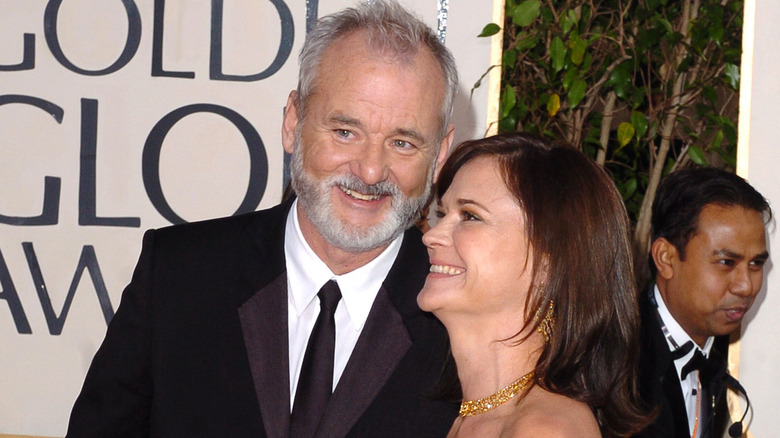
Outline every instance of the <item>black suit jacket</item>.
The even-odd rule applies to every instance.
[[[201,436],[238,437],[288,437],[290,410],[287,321],[287,280],[283,246],[284,226],[290,201],[270,210],[146,232],[138,264],[104,340],[93,361],[72,412],[67,437],[192,437]],[[429,265],[418,229],[407,230],[400,252],[377,296],[363,330],[324,415],[317,437],[433,437],[446,435],[456,415],[458,406],[431,398],[449,353],[445,329],[433,316],[418,309],[415,297],[423,284]]]
[[[640,389],[640,393],[647,406],[657,410],[657,419],[646,430],[635,436],[646,438],[690,438],[687,414],[679,378],[672,356],[658,320],[656,306],[650,295],[653,291],[652,287],[649,292],[642,293],[639,300],[641,317]],[[719,370],[710,384],[708,403],[715,405],[709,418],[701,418],[698,426],[703,428],[703,437],[723,437],[728,419],[726,403],[724,376],[726,372],[728,345],[728,336],[716,337],[710,356],[719,363]]]

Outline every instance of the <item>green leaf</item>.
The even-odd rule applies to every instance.
[[[549,53],[550,57],[552,61],[552,66],[555,73],[559,72],[563,68],[565,60],[566,50],[563,42],[560,38],[556,36],[550,44]]]
[[[622,191],[623,199],[625,200],[631,197],[637,191],[638,185],[636,178],[631,178],[626,181]]]
[[[666,19],[660,16],[656,15],[655,20],[663,26],[666,31],[666,32],[671,33],[670,34],[674,32],[674,30],[671,23]]]
[[[587,85],[585,81],[581,80],[576,80],[572,85],[568,93],[567,98],[569,102],[571,108],[574,108],[584,97],[587,89]]]
[[[589,71],[592,63],[593,59],[592,55],[590,53],[586,52],[582,64],[580,65],[581,71]]]
[[[708,29],[708,33],[710,38],[720,47],[722,43],[724,32],[724,31],[723,27],[719,27],[713,26]]]
[[[717,101],[717,94],[715,88],[711,86],[705,86],[702,90],[702,96],[710,102],[710,103],[715,104]]]
[[[566,14],[560,18],[561,23],[562,35],[566,35],[578,22],[579,18],[574,10],[568,10],[567,14]]]
[[[729,153],[728,151],[719,150],[719,155],[724,162],[730,167],[733,169],[737,168],[736,167],[736,160],[735,153],[733,152]]]
[[[652,48],[656,48],[659,44],[661,37],[668,34],[663,29],[640,29],[636,37],[636,53],[644,53]]]
[[[570,22],[576,25],[579,21],[579,17],[576,11],[574,10],[569,10],[567,13],[567,17]]]
[[[479,37],[488,37],[492,36],[496,34],[501,30],[500,26],[494,23],[489,23],[484,27],[482,31],[478,36]]]
[[[505,118],[502,118],[499,122],[499,132],[512,132],[516,130],[517,124],[517,118],[512,114],[511,114]]]
[[[544,27],[546,29],[550,27],[554,20],[557,20],[557,17],[553,13],[550,7],[541,7],[540,12],[541,20]]]
[[[711,148],[717,149],[721,148],[722,143],[724,138],[724,134],[723,130],[719,130],[716,134],[711,143]]]
[[[537,46],[538,42],[538,38],[536,33],[532,33],[523,31],[517,36],[516,50],[521,51],[532,48]]]
[[[617,132],[618,140],[621,148],[627,145],[633,138],[635,133],[635,129],[631,123],[626,122],[622,122],[619,126]]]
[[[721,124],[722,129],[725,137],[730,143],[735,143],[737,140],[737,131],[735,126],[733,122],[729,120],[725,121],[727,122]]]
[[[693,56],[686,56],[678,66],[676,70],[679,73],[683,73],[689,70],[693,64],[694,64],[695,60]]]
[[[516,93],[514,89],[511,85],[507,84],[504,91],[502,98],[501,109],[501,117],[503,118],[507,117],[516,104]]]
[[[587,41],[583,40],[577,35],[571,39],[569,44],[571,49],[572,49],[571,56],[572,63],[576,65],[581,65],[583,61],[586,49],[588,45]]]
[[[698,165],[703,166],[708,166],[705,154],[703,152],[699,147],[691,145],[688,150],[688,154],[692,161]]]
[[[579,78],[579,70],[576,68],[570,68],[566,73],[564,77],[562,85],[565,91],[568,91],[574,81]]]
[[[511,0],[507,0],[506,4],[505,15],[506,17],[510,17],[513,16],[517,8],[516,2]]]
[[[513,16],[513,20],[514,24],[520,27],[524,27],[529,25],[539,16],[540,8],[540,0],[525,0],[516,7]]]
[[[549,99],[547,103],[547,110],[550,117],[554,117],[560,109],[561,104],[560,103],[560,98],[557,94],[553,94]]]
[[[516,63],[518,56],[517,50],[513,49],[509,49],[504,52],[502,59],[502,65],[505,67],[514,67]]]
[[[731,88],[735,90],[739,90],[740,72],[738,66],[733,64],[726,64],[724,72],[724,75],[728,84]]]
[[[635,130],[636,136],[638,140],[644,136],[647,131],[648,127],[648,121],[647,116],[643,113],[636,111],[632,111],[631,118],[631,124]]]
[[[628,100],[630,96],[630,90],[632,86],[630,71],[630,65],[627,61],[617,66],[612,72],[609,79],[606,83],[607,87],[612,87],[619,98],[623,100]]]

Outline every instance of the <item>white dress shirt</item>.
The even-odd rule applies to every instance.
[[[403,238],[403,234],[394,239],[382,253],[367,264],[351,272],[337,276],[327,266],[313,251],[301,233],[297,214],[298,200],[296,199],[291,207],[286,221],[284,246],[288,281],[288,342],[289,348],[291,411],[294,402],[297,385],[308,340],[320,311],[319,299],[317,294],[322,286],[333,278],[338,284],[343,296],[335,313],[336,333],[333,388],[335,389],[364,326],[375,298],[398,254]]]
[[[674,351],[677,347],[674,344],[681,346],[690,341],[694,343],[694,348],[689,351],[686,355],[674,361],[678,378],[681,376],[682,369],[693,356],[696,350],[701,351],[704,356],[708,358],[714,341],[714,337],[709,337],[705,343],[704,348],[700,348],[673,317],[669,311],[656,284],[654,290],[655,300],[658,306],[658,312],[668,332],[666,338],[670,351]],[[687,375],[686,379],[680,379],[681,386],[688,417],[689,433],[692,434],[696,425],[697,407],[697,401],[706,402],[698,396],[699,388],[699,372],[695,370]],[[696,437],[700,437],[704,423],[704,419],[699,419],[699,426],[697,429]]]

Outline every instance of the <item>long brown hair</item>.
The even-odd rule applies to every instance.
[[[464,142],[453,152],[443,167],[438,182],[436,194],[439,199],[446,192],[458,170],[466,163],[479,156],[495,157],[508,187],[524,211],[529,245],[534,251],[532,273],[534,286],[528,294],[524,330],[531,334],[538,326],[541,318],[533,318],[538,309],[547,309],[550,301],[554,301],[554,323],[549,341],[544,346],[534,370],[538,385],[549,391],[587,403],[592,408],[604,437],[629,436],[641,430],[648,422],[637,391],[637,374],[639,317],[633,273],[628,218],[621,197],[612,181],[602,168],[571,146],[520,133],[512,133]]]

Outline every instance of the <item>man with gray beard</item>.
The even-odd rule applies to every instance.
[[[291,173],[295,196],[271,209],[246,215],[147,231],[133,279],[123,293],[122,302],[95,357],[71,416],[68,437],[160,436],[303,437],[444,437],[457,414],[457,405],[432,397],[447,365],[447,334],[437,320],[417,307],[416,297],[430,269],[420,232],[411,226],[429,197],[431,183],[452,142],[451,110],[458,80],[452,56],[427,26],[392,1],[377,0],[323,18],[308,36],[301,53],[298,88],[288,98],[282,129],[283,149],[292,154]]]

